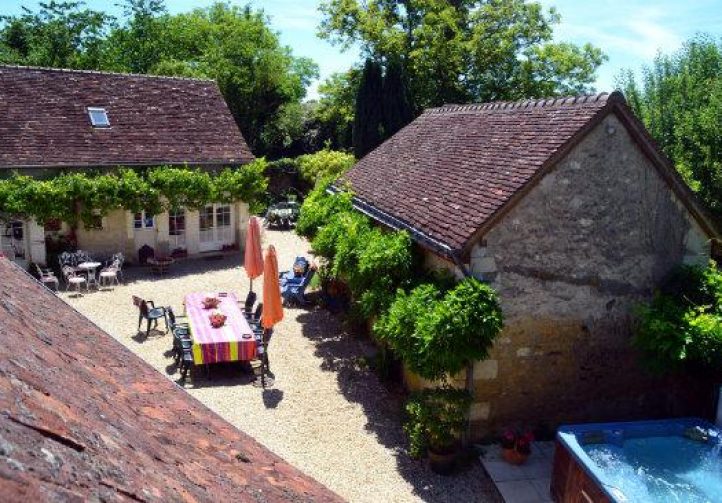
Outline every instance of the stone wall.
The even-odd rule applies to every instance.
[[[669,392],[663,383],[642,371],[630,346],[630,313],[635,303],[647,298],[672,267],[681,262],[704,264],[709,258],[710,241],[627,133],[623,125],[612,114],[600,124],[474,246],[469,265],[472,274],[487,281],[500,293],[506,323],[488,360],[474,364],[475,404],[471,412],[474,437],[483,436],[513,423],[552,428],[563,422],[616,420],[686,413],[685,398]],[[429,257],[427,263],[438,266],[438,258]]]
[[[102,220],[102,229],[86,229],[82,222],[79,223],[76,232],[78,247],[80,249],[103,255],[111,256],[114,253],[120,252],[127,253],[126,211],[122,210],[115,210],[110,212]]]
[[[158,252],[170,253],[173,247],[170,242],[169,229],[169,216],[167,211],[155,216],[155,227],[147,229],[134,229],[133,213],[123,210],[113,210],[102,221],[103,229],[86,229],[80,221],[76,232],[79,248],[102,256],[109,256],[117,252],[123,252],[129,262],[136,262],[138,257],[138,249],[146,243]],[[249,207],[247,203],[239,201],[231,205],[234,242],[242,249],[245,243],[245,238],[249,215]],[[197,210],[186,210],[186,228],[185,245],[189,255],[195,255],[199,253],[199,214]]]

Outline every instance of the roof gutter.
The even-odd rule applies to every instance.
[[[165,161],[161,160],[157,161],[124,161],[105,163],[82,164],[76,163],[40,164],[18,165],[0,165],[0,171],[7,171],[29,169],[89,169],[122,168],[127,167],[134,168],[166,166],[177,167],[209,167],[218,166],[241,165],[252,162],[253,158],[252,155],[250,159],[222,160],[200,161]]]

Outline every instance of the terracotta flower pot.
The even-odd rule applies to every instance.
[[[458,452],[458,449],[448,449],[443,452],[437,452],[429,448],[428,453],[429,466],[432,471],[440,475],[450,475],[454,469]]]
[[[516,449],[512,448],[502,448],[502,456],[505,461],[513,465],[520,465],[526,462],[529,456],[529,453],[519,453]]]

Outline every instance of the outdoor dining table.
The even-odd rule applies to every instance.
[[[87,283],[89,287],[92,282],[97,286],[98,284],[96,276],[96,269],[102,265],[100,262],[91,261],[87,262],[78,263],[77,268],[87,273]]]
[[[222,362],[249,361],[256,358],[256,342],[253,332],[242,311],[238,304],[236,296],[232,293],[222,293],[194,292],[185,296],[184,305],[189,324],[192,346],[193,361],[197,365]],[[215,328],[210,324],[210,314],[217,310],[227,316],[224,326]],[[208,297],[216,297],[220,301],[217,307],[213,309],[204,309],[203,300]]]

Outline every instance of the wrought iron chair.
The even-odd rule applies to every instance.
[[[37,264],[35,264],[35,268],[38,275],[38,280],[43,283],[46,287],[50,284],[53,284],[56,291],[59,289],[59,280],[55,275],[53,271],[48,268],[44,268]]]
[[[85,285],[87,292],[88,288],[87,279],[83,276],[76,273],[75,269],[71,266],[64,266],[62,269],[63,276],[65,283],[66,287],[66,291],[68,291],[70,287],[74,285],[79,293],[81,285]]]
[[[116,285],[119,284],[118,276],[120,268],[120,263],[116,260],[109,266],[102,269],[99,274],[99,282],[101,286],[105,285],[110,286],[114,281]]]

